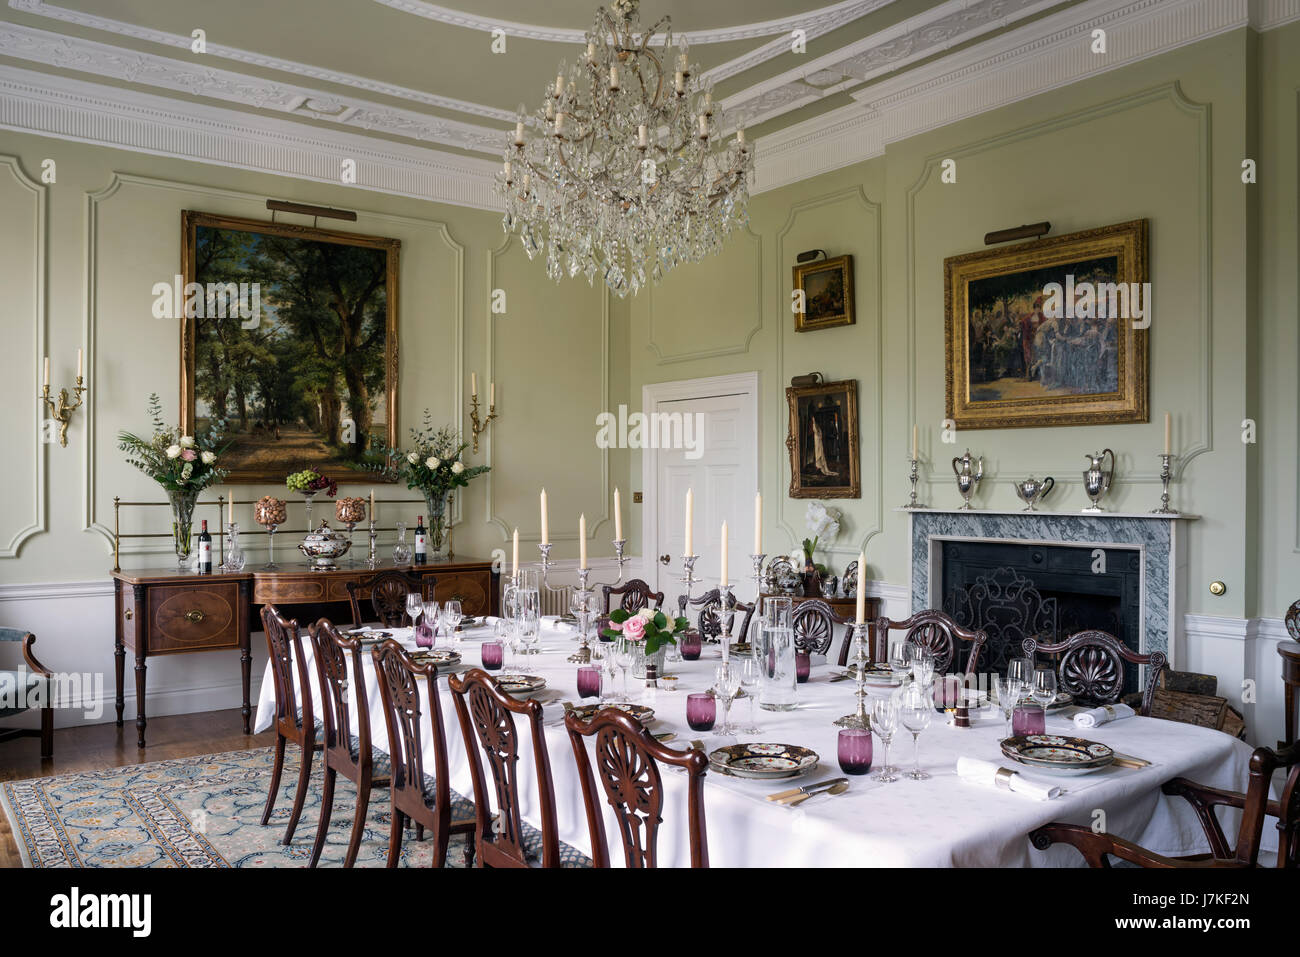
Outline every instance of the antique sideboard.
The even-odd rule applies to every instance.
[[[316,572],[302,562],[284,564],[273,570],[257,568],[237,573],[200,574],[172,569],[114,570],[116,725],[123,726],[126,649],[131,649],[135,659],[136,723],[139,747],[145,747],[147,659],[152,656],[235,649],[240,650],[243,731],[251,734],[250,682],[251,666],[250,631],[260,630],[260,606],[272,603],[299,618],[304,627],[323,615],[339,622],[352,621],[345,584],[361,581],[376,573],[363,566]],[[404,566],[402,570],[432,580],[436,600],[460,599],[465,615],[497,614],[499,598],[499,575],[489,560],[457,556],[427,564]]]

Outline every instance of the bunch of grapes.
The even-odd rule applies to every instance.
[[[286,478],[286,486],[289,490],[304,493],[325,491],[328,497],[334,497],[337,493],[338,487],[336,481],[325,476],[313,469],[308,468],[299,472],[291,474]]]

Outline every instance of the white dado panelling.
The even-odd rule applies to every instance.
[[[777,524],[790,537],[790,552],[805,538],[801,513],[798,530],[789,518],[789,509],[804,510],[808,501],[786,496],[790,478],[789,454],[783,439],[788,429],[789,412],[784,390],[793,374],[821,371],[827,380],[858,379],[858,426],[862,461],[862,498],[825,500],[845,513],[847,527],[841,534],[841,544],[823,549],[827,554],[852,560],[884,526],[884,471],[885,467],[883,338],[884,334],[882,265],[883,250],[881,205],[869,199],[864,189],[856,187],[794,203],[776,238],[776,266],[773,279],[773,302],[779,303],[776,324],[776,387],[769,398],[772,421],[780,424],[776,434],[783,440],[770,443],[781,493],[778,499]],[[854,326],[802,334],[793,332],[793,318],[788,309],[793,281],[791,271],[798,251],[826,246],[830,258],[850,252],[854,254],[856,309]],[[841,241],[838,225],[833,231],[821,226],[814,237],[797,241],[791,236],[801,215],[837,203],[857,210],[858,216],[846,214],[841,221],[854,235]],[[818,344],[820,357],[787,372],[788,354],[787,335],[798,341]],[[870,503],[873,514],[856,523],[851,514],[856,505]],[[836,338],[853,337],[851,353],[835,354]],[[864,332],[871,337],[871,356],[863,359],[859,341]],[[867,473],[874,461],[874,473]]]
[[[47,196],[45,187],[25,173],[17,157],[0,154],[0,221],[7,227],[0,239],[0,289],[4,290],[5,306],[6,351],[0,359],[0,403],[4,410],[3,436],[7,465],[0,477],[0,558],[16,558],[27,538],[47,530],[46,463],[50,452],[75,453],[44,442],[42,424],[46,411],[39,399],[41,360],[47,353]],[[58,359],[51,367],[51,390],[73,387],[71,367]]]
[[[501,286],[498,263],[520,243],[516,235],[510,232],[499,247],[486,251],[486,302],[490,311],[498,289],[506,294],[506,313],[486,314],[486,382],[480,381],[480,416],[486,416],[486,391],[494,380],[499,385],[500,416],[480,438],[486,463],[495,469],[486,474],[486,521],[500,529],[503,542],[510,540],[516,526],[521,530],[521,562],[533,560],[531,541],[540,540],[540,502],[525,493],[520,501],[537,503],[538,508],[527,509],[512,521],[497,512],[496,445],[511,435],[510,408],[516,409],[522,422],[526,408],[529,415],[547,415],[545,404],[548,397],[573,391],[576,376],[580,385],[585,370],[582,362],[542,365],[533,360],[534,384],[527,388],[515,381],[506,382],[497,377],[500,342],[509,340],[511,322],[520,323],[517,313],[512,319],[510,304],[525,296],[525,289]],[[599,286],[595,291],[601,296],[600,341],[600,408],[592,410],[588,433],[595,448],[597,412],[611,411],[610,291]],[[588,540],[596,543],[601,526],[611,522],[612,496],[608,449],[598,449],[602,504],[598,512],[593,501],[582,507],[587,517]],[[551,445],[529,469],[538,495],[555,468],[576,468],[582,460],[575,445]],[[557,486],[553,483],[547,510],[551,542],[577,542],[578,510],[570,514],[554,499]],[[578,279],[566,279],[567,287],[545,280],[539,299],[554,289],[557,296],[585,293]],[[550,335],[569,336],[572,330],[561,323],[552,323]],[[529,260],[526,264],[538,273],[530,282],[541,281],[542,260]],[[558,434],[575,436],[575,442],[582,442],[582,427],[570,433],[563,430]],[[563,317],[547,314],[539,319],[558,319]],[[527,438],[514,432],[514,442]],[[497,329],[500,322],[508,324],[504,330]]]
[[[99,401],[88,403],[83,442],[86,476],[84,494],[84,527],[101,535],[112,549],[112,499],[163,501],[162,492],[121,462],[115,439],[118,429],[147,430],[143,406],[149,391],[158,391],[167,417],[177,418],[180,331],[177,323],[149,318],[152,282],[167,280],[180,270],[181,210],[190,208],[257,219],[267,219],[264,195],[116,172],[104,188],[86,195],[86,239],[85,330],[90,381],[100,383]],[[449,336],[444,346],[425,355],[449,355],[448,374],[434,377],[452,423],[463,419],[464,249],[442,221],[359,210],[353,232],[389,235],[403,240],[399,261],[398,343],[399,379],[404,397],[416,394],[406,383],[423,380],[421,353],[410,346],[414,332],[433,327]],[[411,296],[411,277],[430,273],[430,263],[417,258],[413,237],[424,235],[440,250],[435,268],[451,277],[451,285],[429,299]],[[123,541],[122,554],[169,554],[172,547],[167,539]],[[101,240],[134,271],[130,278],[106,274]],[[407,440],[407,428],[421,419],[423,408],[398,408],[399,443]],[[114,338],[133,343],[134,349],[109,348],[105,341]],[[217,486],[203,495],[205,503],[230,490]],[[130,221],[114,225],[115,200]],[[149,356],[147,371],[127,362],[138,362],[141,349]],[[123,510],[123,532],[140,516]],[[148,335],[153,327],[139,328],[137,321],[157,324],[158,343]],[[122,247],[126,229],[138,230],[135,241]],[[463,510],[459,494],[454,501],[453,518],[461,519]],[[157,210],[157,222],[141,224],[149,209]],[[117,479],[104,482],[105,463]],[[254,486],[236,486],[246,499]],[[357,485],[371,481],[358,474]],[[166,514],[164,509],[150,509],[156,515]]]
[[[1179,455],[1175,468],[1175,481],[1180,480],[1190,461],[1213,448],[1212,377],[1212,235],[1210,227],[1212,188],[1210,177],[1210,106],[1188,100],[1177,81],[1034,123],[1003,134],[949,147],[926,158],[916,182],[906,191],[906,264],[907,344],[910,409],[916,409],[918,355],[917,328],[918,237],[921,229],[917,216],[917,200],[927,188],[943,189],[938,177],[940,164],[949,157],[961,165],[961,159],[1012,147],[1022,148],[1031,141],[1041,137],[1057,143],[1065,130],[1114,115],[1163,102],[1196,122],[1195,149],[1187,159],[1197,168],[1196,210],[1199,240],[1196,333],[1186,338],[1200,344],[1194,372],[1198,379],[1196,435],[1188,435],[1180,422],[1179,444],[1187,450]],[[1017,477],[1043,466],[1032,458],[1024,461],[996,461],[996,469],[981,485],[1012,485]],[[951,480],[943,461],[921,465],[920,485],[949,491]],[[1125,484],[1159,484],[1159,470],[1153,466],[1157,456],[1149,455],[1138,468],[1124,469]],[[1150,380],[1155,383],[1154,353],[1149,345]],[[1159,222],[1152,222],[1152,247],[1158,242]],[[1050,208],[1044,208],[1043,218],[1057,219]],[[921,426],[923,432],[934,427],[923,422]],[[1160,210],[1151,210],[1153,221]],[[1152,324],[1160,329],[1158,317]]]

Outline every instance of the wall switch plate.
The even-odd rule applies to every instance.
[[[633,504],[643,504],[643,492],[639,491],[633,491]]]

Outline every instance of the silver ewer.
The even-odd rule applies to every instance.
[[[956,476],[958,488],[964,500],[962,510],[972,510],[971,499],[983,476],[983,460],[981,455],[977,460],[973,460],[968,448],[962,457],[953,457],[952,462],[952,467]]]
[[[1085,492],[1092,504],[1081,511],[1091,513],[1105,511],[1099,503],[1109,490],[1113,481],[1116,463],[1113,451],[1108,448],[1099,453],[1084,454],[1089,461],[1089,467],[1082,473]],[[1107,455],[1110,459],[1110,469],[1104,468]]]

